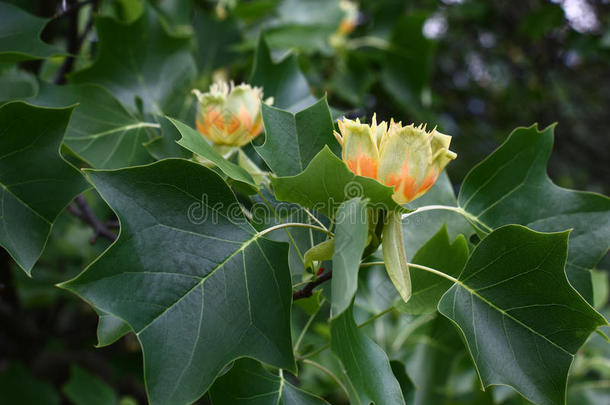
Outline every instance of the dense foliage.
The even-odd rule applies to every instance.
[[[610,199],[596,192],[607,192],[609,75],[610,47],[607,7],[582,1],[579,15],[568,2],[532,1],[518,8],[510,2],[458,1],[363,1],[358,4],[335,0],[171,1],[122,0],[16,1],[0,2],[0,398],[2,404],[326,404],[600,404],[610,402],[608,274],[603,268],[610,243]]]

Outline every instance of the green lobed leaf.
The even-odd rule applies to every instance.
[[[177,120],[168,117],[168,119],[178,130],[182,137],[176,142],[180,145],[198,155],[209,160],[213,163],[225,174],[232,179],[245,184],[255,190],[259,188],[248,172],[243,168],[223,158],[204,138],[202,134],[185,124]]]
[[[460,234],[451,244],[446,226],[443,226],[436,235],[431,238],[424,246],[417,251],[411,262],[433,268],[456,278],[467,263],[469,253],[466,239]],[[411,272],[411,280],[413,292],[411,298],[408,302],[400,301],[394,306],[400,311],[409,314],[416,315],[436,312],[437,305],[441,297],[453,284],[450,280],[426,271],[414,268]]]
[[[610,198],[598,194],[568,190],[557,186],[550,180],[546,172],[546,165],[552,149],[554,125],[539,131],[535,125],[527,128],[518,128],[514,130],[504,144],[471,170],[464,180],[458,199],[460,207],[477,217],[481,221],[494,228],[513,223],[525,225],[537,231],[550,232],[573,229],[569,242],[568,258],[566,271],[571,284],[590,302],[592,302],[592,287],[590,270],[607,251],[610,238]]]
[[[183,106],[189,94],[191,84],[195,78],[196,70],[195,63],[189,51],[189,39],[184,37],[172,37],[166,32],[152,11],[145,11],[136,21],[126,24],[109,17],[96,16],[95,24],[100,40],[98,57],[91,66],[71,74],[69,78],[70,82],[79,84],[90,82],[99,84],[110,90],[131,112],[138,111],[140,102],[144,113],[166,114],[176,114]]]
[[[60,109],[40,108],[21,102],[11,102],[0,107],[0,204],[0,245],[5,248],[21,268],[29,274],[43,250],[56,217],[75,196],[87,188],[87,184],[78,171],[64,160],[59,153],[59,148],[74,107]]]
[[[300,174],[316,155],[327,145],[336,155],[340,154],[340,147],[333,135],[334,128],[326,97],[323,97],[314,104],[294,114],[262,103],[262,115],[265,131],[265,141],[263,145],[254,147],[277,176],[288,176]]]
[[[159,127],[158,123],[141,121],[130,114],[114,96],[101,86],[90,84],[57,86],[42,82],[37,97],[30,101],[34,104],[44,106],[64,106],[78,104],[74,112],[64,138],[65,144],[92,167],[107,169],[118,168],[148,163],[152,161],[151,157],[142,144],[149,140],[148,130]]]
[[[335,221],[335,230],[334,247],[332,259],[333,272],[331,282],[331,318],[338,318],[351,304],[358,286],[358,275],[361,257],[367,244],[368,228],[366,203],[359,198],[353,198],[343,203],[338,209]]]
[[[288,250],[286,244],[266,240],[247,223],[231,190],[215,172],[198,164],[180,159],[167,159],[150,165],[112,171],[88,171],[88,176],[102,196],[115,211],[121,223],[121,233],[115,243],[75,279],[61,285],[77,294],[100,309],[127,322],[141,342],[144,359],[145,377],[150,403],[167,405],[190,403],[203,394],[226,364],[239,357],[250,356],[278,367],[294,370],[295,366],[290,340],[290,276],[286,259]]]
[[[244,358],[236,361],[230,371],[219,378],[215,382],[210,391],[210,395],[213,405],[265,405],[269,404],[284,405],[322,405],[328,403],[322,399],[298,388],[286,381],[282,375],[276,375],[267,371],[255,360]]]
[[[77,405],[117,405],[119,402],[117,395],[111,387],[98,377],[91,374],[80,367],[72,365],[70,372],[70,378],[67,383],[63,385],[62,390],[71,403]]]
[[[263,87],[265,98],[270,97],[274,98],[274,105],[279,108],[294,112],[300,111],[315,102],[315,98],[311,96],[309,86],[305,77],[299,68],[296,56],[291,54],[277,62],[273,61],[267,44],[263,35],[261,35],[258,42],[253,68],[250,79],[250,84]]]
[[[311,161],[304,171],[296,176],[280,177],[271,177],[271,181],[278,200],[296,203],[308,208],[313,209],[332,217],[340,205],[345,201],[355,197],[362,197],[367,200],[368,205],[389,210],[403,210],[392,198],[393,188],[385,186],[373,179],[356,175],[348,169],[344,162],[333,153],[326,145]]]
[[[11,4],[0,2],[0,62],[16,62],[34,59],[42,59],[57,55],[61,55],[65,53],[59,49],[40,40],[40,33],[49,20],[34,16]]]
[[[359,405],[367,405],[372,402],[378,405],[387,405],[405,404],[401,387],[393,373],[389,360],[385,352],[359,329],[353,318],[353,310],[351,306],[337,318],[331,322],[331,350],[342,363],[345,375],[349,381],[350,404]]]
[[[507,225],[492,232],[477,245],[455,285],[444,294],[438,305],[439,311],[454,322],[464,336],[484,386],[503,384],[511,386],[531,401],[541,405],[565,403],[567,376],[574,354],[596,328],[607,323],[569,284],[564,269],[567,254],[568,232],[556,233],[539,233],[519,225]]]
[[[176,143],[181,137],[180,133],[174,125],[166,118],[161,118],[161,135],[143,144],[149,153],[155,160],[159,160],[167,158],[191,158],[193,154]]]

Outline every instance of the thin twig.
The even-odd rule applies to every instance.
[[[92,227],[94,234],[91,238],[89,243],[94,244],[99,236],[101,236],[112,242],[117,239],[117,235],[110,231],[106,223],[98,218],[83,195],[79,195],[75,199],[76,206],[70,205],[68,207],[68,211],[73,215]]]
[[[55,15],[54,19],[57,19],[74,12],[79,10],[80,8],[89,4],[92,4],[97,2],[97,0],[84,0],[84,1],[73,3],[72,5],[68,6],[65,1],[61,3],[63,4],[59,8],[59,12]]]
[[[293,301],[300,299],[311,297],[313,293],[314,288],[323,283],[331,279],[332,277],[332,270],[329,270],[318,277],[314,280],[306,284],[302,289],[297,291],[293,293]]]
[[[66,75],[71,72],[74,66],[76,56],[79,52],[86,38],[93,27],[93,12],[83,32],[79,37],[78,32],[78,14],[75,13],[70,16],[70,29],[68,39],[68,48],[67,50],[70,55],[66,56],[55,77],[54,83],[58,85],[62,85],[66,83]],[[84,1],[75,4],[63,13],[60,15],[62,16],[74,10],[78,10],[84,5],[91,3],[94,10],[97,6],[97,0],[91,1]]]

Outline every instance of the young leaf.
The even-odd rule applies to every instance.
[[[552,150],[554,126],[550,126],[541,131],[535,125],[528,128],[518,128],[514,130],[504,144],[471,170],[463,182],[458,199],[461,207],[477,217],[481,221],[494,228],[511,223],[521,224],[542,232],[554,232],[573,228],[569,243],[568,259],[566,271],[571,284],[590,302],[592,302],[592,287],[590,270],[607,251],[610,237],[610,198],[598,194],[568,190],[557,186],[550,180],[546,172],[546,164]]]
[[[382,252],[386,270],[392,282],[399,293],[404,303],[408,302],[411,296],[412,290],[411,281],[408,267],[403,239],[401,221],[401,213],[393,211],[388,211],[382,233]]]
[[[296,113],[283,110],[262,103],[262,114],[265,130],[265,143],[261,146],[254,147],[277,176],[287,176],[296,175],[302,172],[310,162],[325,146],[329,146],[335,154],[340,154],[340,148],[333,135],[333,122],[325,96],[307,108]]]
[[[59,109],[39,108],[22,102],[11,102],[0,107],[0,187],[0,245],[4,247],[23,270],[29,274],[44,248],[53,223],[58,215],[73,198],[87,188],[87,183],[77,170],[66,162],[58,152],[74,107]]]
[[[240,182],[254,190],[258,189],[258,187],[248,172],[243,168],[225,159],[217,152],[210,145],[199,132],[179,121],[168,117],[167,119],[178,129],[182,137],[178,140],[178,144],[198,155],[204,157],[212,162],[225,174],[232,179]]]
[[[371,206],[388,210],[403,210],[393,199],[393,189],[367,177],[357,176],[347,168],[344,162],[332,153],[327,145],[313,158],[305,170],[296,176],[282,177],[272,177],[271,181],[278,200],[297,203],[303,206],[325,214],[332,217],[340,205],[345,201],[355,197],[362,197],[367,199],[367,203]]]
[[[386,353],[375,343],[360,330],[354,321],[351,306],[337,318],[331,322],[331,350],[342,363],[346,376],[350,383],[350,404],[367,405],[372,402],[376,404],[405,404],[401,387],[393,373]]]
[[[427,242],[413,257],[412,263],[418,264],[433,268],[451,276],[457,277],[467,262],[469,252],[466,239],[460,234],[451,244],[447,229],[444,225],[440,231]],[[435,312],[440,298],[453,284],[450,280],[422,270],[414,269],[411,273],[411,279],[413,291],[411,298],[408,302],[399,301],[396,305],[397,309],[405,313],[415,315]],[[409,246],[408,239],[405,246]]]
[[[142,144],[150,138],[146,131],[160,126],[153,122],[144,122],[133,117],[113,95],[99,85],[73,85],[57,86],[42,82],[38,96],[31,102],[37,105],[46,106],[65,106],[78,104],[74,112],[64,138],[65,144],[90,165],[95,168],[118,168],[148,163],[153,160]]]
[[[263,35],[260,35],[252,72],[250,79],[250,84],[263,87],[265,98],[270,97],[274,97],[274,105],[279,108],[294,112],[302,110],[315,102],[315,98],[311,96],[310,89],[305,77],[299,69],[296,57],[293,53],[282,60],[276,63],[271,58],[271,54]]]
[[[64,54],[64,52],[40,40],[40,33],[49,20],[36,17],[11,4],[0,2],[0,62],[17,62],[32,59],[41,59]]]
[[[250,356],[278,367],[295,370],[291,345],[290,323],[291,283],[286,259],[287,245],[264,239],[247,223],[231,190],[215,172],[198,164],[178,159],[167,159],[151,165],[111,171],[88,171],[88,176],[102,196],[115,211],[121,223],[121,232],[118,240],[80,275],[61,286],[76,293],[101,310],[125,320],[136,334],[142,346],[145,368],[145,376],[150,403],[167,405],[190,403],[203,394],[226,364],[239,357]]]
[[[331,317],[335,318],[342,314],[350,305],[357,290],[359,266],[362,254],[367,244],[368,229],[366,203],[359,198],[353,198],[342,204],[338,209],[335,221],[336,226],[334,248],[332,260],[333,270],[331,282]]]
[[[267,371],[255,360],[244,358],[236,361],[230,371],[221,377],[215,382],[210,391],[211,400],[214,405],[265,405],[269,404],[284,405],[323,405],[328,403],[322,399],[299,389],[288,382],[282,376],[278,376]]]
[[[567,377],[574,354],[596,328],[607,323],[569,284],[564,269],[567,254],[568,232],[556,233],[539,233],[519,225],[507,225],[494,231],[478,244],[455,285],[444,294],[438,305],[439,311],[454,322],[464,336],[484,386],[502,384],[511,386],[531,401],[540,405],[565,404]]]
[[[69,80],[73,83],[97,83],[107,88],[126,106],[132,111],[138,111],[138,104],[142,103],[144,112],[160,115],[177,113],[185,101],[196,73],[195,63],[189,51],[189,38],[173,37],[166,33],[153,12],[145,11],[138,19],[128,24],[122,23],[112,18],[100,16],[96,17],[95,22],[100,41],[99,55],[93,65],[70,75]]]
[[[324,261],[331,260],[333,256],[335,239],[328,239],[312,247],[304,253],[304,268],[313,268],[313,261]]]

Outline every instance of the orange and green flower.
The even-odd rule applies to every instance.
[[[427,131],[424,125],[416,126],[412,124],[407,126],[391,121],[389,125],[385,122],[377,123],[374,115],[370,125],[347,119],[338,122],[339,132],[334,132],[343,149],[342,158],[352,172],[358,175],[369,177],[394,188],[394,200],[400,204],[405,204],[423,195],[434,185],[440,174],[449,162],[458,156],[449,150],[451,137],[436,130]]]
[[[192,90],[198,100],[198,107],[196,121],[196,125],[199,132],[212,142],[219,145],[242,146],[248,143],[262,132],[263,126],[261,112],[261,103],[263,96],[263,88],[242,84],[236,86],[232,83],[219,82],[212,85],[208,93],[202,93],[197,90]],[[264,103],[271,104],[273,98],[268,98]]]

